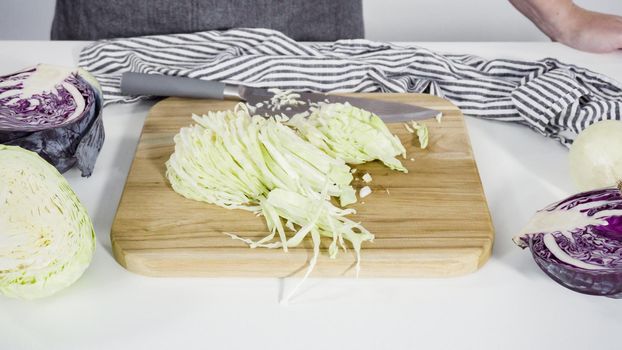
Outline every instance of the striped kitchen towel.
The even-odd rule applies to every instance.
[[[193,77],[261,87],[328,92],[410,92],[429,93],[447,98],[459,107],[465,115],[526,125],[547,136],[557,139],[568,147],[573,136],[600,119],[621,119],[622,107],[622,85],[606,76],[550,58],[534,62],[501,59],[487,60],[471,55],[439,54],[423,48],[360,40],[349,40],[309,45],[296,42],[279,32],[266,29],[236,29],[226,31],[209,31],[186,34],[159,35],[98,41],[84,48],[80,54],[79,65],[92,73],[101,83],[106,103],[136,101],[144,97],[122,96],[120,92],[120,77],[122,72],[131,71]]]

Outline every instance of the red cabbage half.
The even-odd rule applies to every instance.
[[[75,165],[81,172],[83,176],[91,176],[95,162],[104,141],[104,131],[102,119],[103,97],[99,84],[90,74],[80,69],[70,69],[63,67],[41,64],[34,67],[4,76],[0,76],[0,144],[19,146],[37,153],[61,172],[65,172]]]
[[[514,238],[514,242],[522,248],[529,247],[538,266],[554,280],[567,288],[581,293],[618,298],[622,298],[622,194],[618,188],[606,188],[576,194],[537,212],[524,230]]]

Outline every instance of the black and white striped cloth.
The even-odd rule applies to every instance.
[[[421,92],[446,97],[460,108],[465,115],[526,125],[549,137],[555,138],[568,146],[572,141],[572,136],[600,119],[622,119],[622,85],[606,76],[550,58],[534,62],[501,59],[487,60],[471,55],[440,54],[416,46],[402,46],[365,40],[349,40],[309,45],[296,42],[277,31],[265,29],[236,29],[221,32],[215,31],[106,40],[96,42],[83,49],[80,55],[79,65],[92,73],[101,83],[106,103],[135,101],[143,97],[121,96],[119,86],[121,72],[131,71],[193,77],[262,87],[329,92]]]

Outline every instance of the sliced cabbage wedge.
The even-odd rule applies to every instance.
[[[370,112],[350,105],[338,103],[332,104],[322,103],[312,108],[310,115],[300,114],[291,118],[287,124],[295,128],[302,137],[331,156],[342,159],[349,164],[360,164],[378,159],[391,169],[406,172],[408,171],[395,156],[401,155],[405,158],[406,152],[398,137],[391,133],[384,122],[376,115]]]
[[[353,178],[349,167],[343,160],[331,157],[316,147],[300,138],[293,130],[275,120],[251,115],[244,105],[240,104],[234,111],[211,112],[203,116],[194,115],[193,119],[197,124],[182,129],[175,137],[175,151],[167,163],[167,176],[174,190],[188,198],[204,201],[226,207],[252,210],[256,210],[255,205],[274,188],[281,188],[296,192],[300,192],[307,188],[319,193],[326,189],[328,195],[339,198],[342,206],[356,202],[355,190],[349,185]]]
[[[29,299],[39,298],[51,295],[73,284],[83,273],[90,263],[95,249],[95,233],[87,212],[67,182],[57,170],[35,153],[16,146],[0,145],[0,292],[8,296]]]

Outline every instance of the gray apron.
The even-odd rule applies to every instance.
[[[278,30],[298,41],[329,41],[352,38],[362,38],[364,34],[361,0],[121,0],[57,0],[51,35],[52,40],[96,40],[105,38],[124,37],[172,33],[186,33],[207,30],[221,30],[239,27],[260,27]]]

